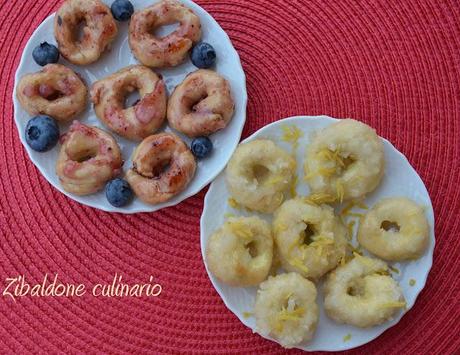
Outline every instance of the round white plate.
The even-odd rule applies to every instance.
[[[25,140],[25,128],[30,116],[21,107],[15,95],[16,85],[13,94],[13,98],[15,113],[15,121],[22,141],[31,159],[46,179],[57,189],[71,198],[83,204],[106,211],[126,213],[152,212],[168,206],[172,206],[197,193],[214,179],[225,166],[239,142],[246,118],[247,93],[245,76],[239,57],[228,36],[211,15],[202,8],[190,0],[181,0],[184,4],[192,9],[201,19],[203,34],[202,40],[214,45],[218,57],[215,70],[226,78],[230,82],[236,107],[235,114],[229,126],[210,137],[214,145],[214,150],[212,156],[198,163],[196,175],[188,187],[183,192],[167,202],[153,206],[136,199],[129,206],[122,208],[115,208],[108,203],[103,191],[93,195],[83,197],[70,194],[63,190],[55,173],[55,163],[60,149],[59,145],[49,152],[45,153],[38,153],[30,149]],[[61,58],[60,63],[67,65],[82,76],[89,87],[96,81],[105,77],[129,65],[138,64],[131,52],[128,42],[128,23],[122,23],[118,22],[119,32],[111,50],[103,55],[101,59],[95,63],[87,66],[75,66]],[[20,64],[16,72],[15,83],[25,74],[35,72],[41,69],[32,59],[32,51],[39,44],[44,41],[55,44],[53,27],[54,15],[53,13],[35,31],[25,47]],[[155,70],[163,75],[169,94],[189,73],[198,69],[188,59],[184,64],[171,69]],[[125,171],[131,167],[131,155],[137,143],[132,142],[115,135],[123,153]],[[92,105],[88,104],[87,110],[77,118],[83,123],[100,127],[106,130],[96,117]],[[136,10],[142,9],[156,2],[151,0],[132,0]],[[171,25],[160,29],[159,33],[164,35],[172,31],[175,26]],[[70,124],[60,124],[61,133],[66,132]],[[192,143],[190,139],[183,135],[179,134],[187,144]],[[168,127],[164,126],[164,131],[173,131]],[[112,1],[103,1],[109,5]]]
[[[405,157],[388,141],[383,138],[386,163],[386,172],[380,186],[366,198],[365,203],[370,207],[384,197],[397,196],[405,196],[415,201],[426,208],[426,216],[431,227],[430,244],[423,256],[419,260],[402,263],[390,263],[393,267],[398,269],[400,273],[392,272],[393,277],[399,282],[407,302],[407,309],[399,314],[392,320],[378,326],[367,329],[362,329],[347,325],[341,325],[334,322],[325,315],[323,307],[322,292],[320,282],[318,300],[320,307],[320,318],[315,337],[308,343],[299,344],[298,348],[308,351],[337,351],[349,349],[362,345],[374,339],[387,329],[396,324],[407,311],[413,306],[418,295],[424,286],[431,266],[435,241],[434,236],[434,215],[429,195],[421,179]],[[249,141],[261,138],[267,138],[272,140],[288,151],[292,151],[292,145],[281,140],[283,126],[296,126],[305,134],[299,141],[299,146],[296,153],[298,165],[297,175],[299,183],[296,190],[299,195],[308,195],[309,189],[303,181],[303,171],[304,153],[312,133],[338,120],[325,116],[316,117],[294,117],[281,120],[264,127],[245,140]],[[248,215],[246,211],[234,210],[228,204],[229,195],[225,181],[225,174],[221,173],[211,185],[205,199],[204,210],[201,219],[201,247],[203,258],[206,265],[205,250],[208,239],[213,232],[221,226],[225,219],[225,214]],[[252,312],[257,288],[241,288],[228,286],[218,281],[209,271],[206,264],[207,272],[215,288],[228,308],[247,326],[255,330],[255,319],[251,317],[245,317],[243,312]],[[258,214],[263,218],[270,221],[272,216]],[[411,279],[415,280],[413,287],[409,283]],[[352,211],[365,212],[356,208]],[[354,237],[353,243],[357,245]]]

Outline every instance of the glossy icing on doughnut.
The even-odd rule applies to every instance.
[[[162,125],[166,116],[166,104],[167,100],[165,86],[163,80],[155,73],[147,67],[140,65],[135,65],[123,69],[103,79],[95,82],[91,90],[91,99],[94,104],[96,114],[105,125],[118,134],[128,139],[139,141],[156,132]],[[134,106],[126,108],[124,102],[127,95],[135,90],[139,90],[140,100]]]
[[[28,74],[21,78],[17,88],[17,97],[23,108],[31,115],[44,114],[50,116],[59,121],[69,121],[85,109],[87,100],[87,89],[85,85],[78,75],[69,68],[59,64],[47,64],[41,71],[32,74]]]
[[[150,67],[165,67],[176,66],[184,61],[193,45],[201,39],[201,26],[199,17],[193,11],[177,1],[169,0],[165,0],[157,3],[145,9],[135,12],[131,19],[129,30],[129,42],[132,50],[136,58],[143,64]],[[159,38],[152,34],[154,30],[162,26],[171,24],[179,22],[179,26],[175,31],[164,37]]]
[[[58,158],[56,165],[56,172],[59,177],[62,187],[68,192],[78,195],[86,195],[94,193],[100,190],[105,186],[106,182],[119,175],[123,163],[120,149],[114,138],[108,133],[96,127],[87,126],[75,121],[72,125],[67,133],[61,137],[62,146]]]
[[[126,178],[136,195],[143,201],[150,204],[158,204],[169,200],[186,188],[194,176],[196,169],[196,162],[194,157],[190,150],[180,138],[175,135],[168,133],[161,133],[147,137],[142,141],[133,154],[133,167],[126,173]]]
[[[98,0],[65,0],[55,15],[54,30],[60,53],[70,62],[77,65],[86,65],[97,61],[103,52],[105,51],[116,36],[118,31],[116,23],[109,8],[102,2]],[[78,38],[78,27],[84,24],[81,38]]]
[[[214,71],[202,69],[194,72],[188,75],[182,83],[176,87],[169,100],[167,116],[169,124],[174,128],[190,137],[207,136],[226,127],[232,119],[235,107],[229,82]]]

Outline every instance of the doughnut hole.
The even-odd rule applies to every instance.
[[[86,149],[82,149],[71,154],[69,156],[72,161],[75,161],[81,163],[89,160],[95,158],[97,154],[97,149],[87,148]]]
[[[88,27],[87,24],[85,17],[81,14],[80,14],[75,25],[74,25],[72,33],[74,39],[76,43],[80,43],[84,42],[86,29]]]
[[[154,178],[160,178],[162,174],[166,173],[169,169],[171,164],[171,159],[160,160],[157,164],[154,165],[152,170],[152,174]]]
[[[349,154],[345,155],[344,153],[337,150],[335,151],[328,148],[323,155],[324,160],[328,163],[333,163],[335,171],[334,175],[339,177],[345,174],[345,172],[357,161],[353,156]]]
[[[135,170],[141,175],[148,178],[156,179],[160,179],[162,175],[166,173],[170,169],[172,161],[172,155],[166,152],[155,155],[151,155],[147,156],[141,161],[135,164]]]
[[[175,32],[179,28],[180,24],[179,22],[175,22],[173,21],[169,23],[166,23],[160,26],[156,25],[150,28],[149,33],[153,36],[159,39],[162,39],[166,37]]]
[[[307,245],[307,246],[313,242],[315,237],[318,234],[317,227],[313,224],[306,222],[306,228],[301,232],[302,244]]]
[[[183,97],[183,102],[185,106],[186,111],[185,114],[200,112],[200,103],[202,102],[209,97],[209,95],[207,91],[204,87],[200,87],[198,86],[195,91],[189,93]]]
[[[258,184],[262,184],[266,181],[269,176],[270,172],[270,170],[266,167],[263,165],[257,164],[253,166],[252,171],[252,178],[256,179],[258,183]]]
[[[358,279],[354,279],[349,282],[347,289],[347,294],[350,296],[355,297],[359,297],[364,296],[365,291],[364,288],[364,280],[359,278]]]
[[[380,228],[384,230],[384,231],[396,233],[400,231],[400,225],[396,222],[386,220],[382,222]]]
[[[98,155],[99,149],[98,144],[96,140],[88,140],[86,136],[80,135],[74,135],[73,140],[69,143],[66,151],[68,156],[70,160],[80,163],[87,161],[94,158]]]
[[[250,256],[253,258],[257,257],[259,254],[258,246],[256,241],[251,241],[245,245],[246,248]]]
[[[206,92],[204,93],[203,93],[199,99],[194,102],[191,106],[190,112],[199,112],[200,110],[198,105],[203,101],[208,98],[208,93]]]
[[[123,109],[125,109],[136,106],[141,100],[141,95],[139,89],[139,88],[133,86],[129,87],[124,94],[123,100]]]
[[[41,84],[40,86],[39,84],[39,88],[38,92],[40,96],[41,97],[48,101],[55,101],[65,96],[65,94],[61,91],[50,85],[45,84]]]

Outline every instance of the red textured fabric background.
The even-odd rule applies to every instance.
[[[460,309],[459,300],[460,246],[460,6],[458,1],[361,1],[203,0],[198,2],[213,15],[229,34],[240,55],[247,75],[249,100],[246,136],[268,123],[287,116],[326,114],[336,117],[354,117],[370,124],[407,156],[426,184],[433,202],[436,220],[436,246],[433,266],[426,286],[413,308],[400,322],[377,339],[350,353],[423,354],[452,354],[460,350]],[[209,281],[200,257],[199,222],[205,191],[177,206],[156,213],[127,216],[105,213],[79,205],[52,188],[31,163],[19,140],[13,118],[12,92],[15,72],[23,49],[32,32],[60,4],[59,0],[0,0],[0,110],[2,117],[0,128],[0,289],[4,288],[4,278],[23,274],[31,282],[39,282],[45,273],[58,273],[61,281],[91,285],[110,280],[117,271],[129,282],[147,282],[151,274],[164,288],[160,297],[149,299],[99,299],[89,296],[78,298],[21,298],[15,302],[0,296],[0,353],[56,352],[165,353],[212,353],[274,354],[284,352],[279,346],[254,335],[226,308]]]

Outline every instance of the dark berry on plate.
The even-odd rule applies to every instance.
[[[58,125],[55,120],[48,116],[41,115],[33,118],[27,124],[25,133],[26,141],[30,147],[34,150],[38,152],[44,152],[48,151],[54,147],[57,143],[59,139],[60,134]]]
[[[208,137],[200,137],[193,140],[191,146],[192,153],[199,159],[202,159],[208,156],[212,152],[213,146],[213,145],[211,141]]]
[[[45,65],[58,62],[60,55],[58,48],[55,46],[46,42],[43,42],[33,50],[32,56],[36,63],[41,66],[45,66]]]
[[[130,19],[134,12],[134,8],[131,2],[127,0],[117,0],[112,4],[111,9],[114,18],[119,21],[127,21]]]
[[[131,201],[133,194],[131,187],[127,181],[120,178],[116,178],[116,179],[109,181],[106,186],[105,191],[107,199],[112,206],[116,207],[123,207],[127,205]]]
[[[200,42],[193,47],[191,54],[191,59],[193,64],[197,67],[201,69],[206,69],[211,67],[215,64],[216,60],[216,53],[214,49],[210,44],[204,42]]]

